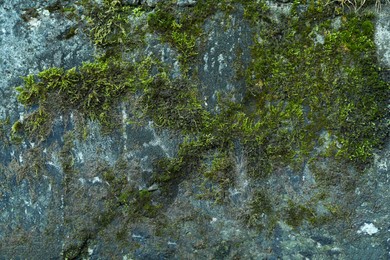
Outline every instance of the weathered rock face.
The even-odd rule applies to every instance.
[[[374,37],[369,16],[333,15],[329,18],[319,9],[306,14],[311,7],[288,4],[266,4],[255,1],[223,1],[219,4],[208,1],[90,1],[82,4],[76,1],[0,1],[0,70],[3,76],[0,80],[0,259],[82,259],[296,259],[385,259],[390,252],[388,236],[390,150],[386,130],[380,130],[388,112],[385,101],[364,100],[379,107],[360,116],[362,124],[354,122],[356,108],[339,103],[338,96],[327,95],[320,85],[334,86],[333,93],[347,84],[346,79],[369,86],[349,90],[351,94],[378,91],[378,96],[388,93],[388,83],[360,72],[361,62],[374,75],[372,54]],[[380,76],[386,80],[390,66],[390,7],[384,5],[375,19],[376,54],[382,68]],[[310,125],[317,118],[334,123],[332,109],[324,109],[329,96],[331,104],[347,114],[335,130],[313,126],[301,129],[299,125]],[[320,103],[302,103],[302,109],[297,112],[298,94],[304,99],[310,92],[295,92],[289,86],[295,82],[297,90],[305,84],[318,86]],[[366,124],[378,124],[372,133],[359,135],[356,151],[343,150],[352,139],[336,129],[353,132],[358,126],[367,131]],[[53,67],[65,69],[36,76],[31,84],[21,78]],[[383,87],[372,88],[372,81],[357,81],[361,74]],[[330,63],[346,65],[338,72],[329,64],[328,57],[333,57]],[[277,100],[288,100],[283,106],[292,110],[280,110]],[[370,134],[380,136],[381,142],[371,143]],[[350,35],[343,31],[343,22],[352,27]],[[352,63],[359,71],[348,74]],[[255,111],[272,107],[267,114]],[[359,100],[352,100],[351,104],[359,108]],[[296,71],[295,79],[285,72]],[[24,90],[15,91],[17,85],[25,86]],[[285,87],[279,93],[278,85]]]
[[[386,43],[389,42],[390,36],[389,30],[388,29],[390,25],[389,24],[389,7],[385,6],[383,10],[379,13],[376,28],[375,40],[378,50],[378,58],[384,67],[389,67],[390,61],[390,54],[389,49]]]

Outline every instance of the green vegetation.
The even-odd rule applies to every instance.
[[[158,127],[166,127],[188,133],[196,133],[203,129],[205,122],[208,118],[208,114],[202,107],[198,99],[198,95],[194,86],[190,85],[189,81],[178,79],[171,81],[165,73],[160,73],[154,77],[153,81],[144,88],[144,93],[141,104],[144,109],[145,114],[150,116]]]
[[[138,189],[134,183],[130,182],[127,178],[127,172],[130,168],[130,166],[125,160],[119,159],[113,167],[103,166],[98,170],[102,172],[104,180],[110,185],[106,207],[106,213],[105,217],[108,225],[115,216],[114,209],[121,209],[122,214],[128,219],[132,221],[144,217],[151,218],[156,216],[162,206],[156,199],[156,195],[146,189]]]
[[[64,135],[64,143],[60,152],[60,161],[63,171],[66,175],[66,180],[68,180],[71,178],[70,174],[75,173],[74,164],[75,160],[72,149],[74,148],[74,136],[73,132],[69,132]]]
[[[145,31],[142,23],[133,22],[143,16],[144,10],[140,7],[133,7],[120,0],[104,0],[99,3],[95,1],[85,0],[76,1],[76,5],[82,9],[83,16],[77,13],[77,10],[70,7],[63,10],[66,16],[76,21],[85,34],[89,36],[92,42],[97,48],[98,54],[104,57],[114,57],[118,58],[125,53],[130,51],[137,47],[144,46],[144,39]],[[129,18],[132,18],[131,22]]]
[[[28,8],[23,10],[23,15],[22,13],[21,17],[25,22],[29,22],[30,20],[34,18],[38,18],[39,16],[39,14],[36,8]]]
[[[263,41],[255,43],[252,50],[254,59],[248,72],[250,76],[248,88],[249,92],[247,98],[255,107],[255,113],[246,114],[256,122],[267,122],[266,126],[260,127],[259,131],[277,133],[265,138],[272,141],[266,148],[273,155],[279,154],[300,161],[312,151],[322,131],[326,131],[337,137],[334,141],[339,147],[336,156],[362,162],[366,162],[372,154],[373,147],[378,147],[386,134],[385,113],[379,109],[385,106],[389,86],[381,78],[379,69],[375,66],[375,49],[373,41],[373,27],[371,14],[341,16],[341,26],[337,29],[333,28],[330,19],[319,22],[308,19],[319,12],[318,16],[324,14],[316,9],[300,15],[284,19],[283,24],[290,25],[286,28],[280,28],[272,23],[266,31],[279,37],[262,36]]]
[[[17,88],[19,102],[29,108],[38,106],[38,109],[34,111],[21,123],[25,131],[29,136],[36,137],[40,140],[45,139],[50,132],[50,128],[55,115],[59,113],[78,112],[92,120],[98,120],[106,130],[113,129],[115,120],[115,110],[113,107],[118,101],[123,99],[127,93],[134,93],[138,85],[147,83],[148,79],[144,78],[145,70],[148,70],[151,62],[149,58],[137,65],[117,60],[109,60],[84,63],[79,69],[73,68],[66,71],[60,68],[52,68],[42,71],[37,76],[31,75],[24,78],[24,85]]]
[[[235,182],[237,169],[233,159],[237,147],[241,147],[246,158],[246,171],[254,181],[265,181],[277,168],[288,167],[298,171],[314,157],[344,160],[363,166],[370,162],[374,149],[379,148],[388,133],[387,115],[384,111],[390,86],[382,80],[375,56],[373,15],[368,13],[334,13],[337,5],[312,1],[307,3],[294,2],[289,15],[279,15],[279,20],[273,18],[267,5],[261,1],[222,1],[217,4],[210,0],[199,1],[195,6],[178,12],[170,1],[163,1],[146,17],[147,9],[131,7],[118,0],[97,2],[84,0],[79,2],[86,16],[86,21],[77,20],[84,25],[100,56],[96,60],[71,69],[51,68],[24,78],[24,84],[17,88],[19,102],[26,106],[30,114],[22,121],[16,122],[11,129],[11,135],[18,139],[24,132],[31,138],[43,140],[50,134],[54,118],[60,114],[78,113],[85,119],[99,121],[107,134],[118,126],[117,109],[120,102],[139,101],[134,105],[145,121],[151,119],[159,129],[167,128],[180,134],[183,140],[176,157],[157,161],[153,180],[160,185],[164,198],[173,198],[179,184],[183,179],[199,176],[210,189],[198,197],[224,203],[228,198],[228,190]],[[252,23],[254,35],[251,62],[245,71],[237,71],[238,75],[246,75],[246,94],[242,102],[233,102],[228,93],[220,93],[218,99],[219,113],[212,113],[203,107],[199,95],[195,71],[188,73],[203,43],[203,27],[205,19],[219,11],[229,13],[243,9],[245,19]],[[275,226],[279,218],[296,228],[306,221],[313,224],[332,220],[334,216],[343,216],[337,206],[328,208],[330,216],[320,216],[316,211],[316,204],[328,197],[316,198],[306,204],[290,200],[282,202],[278,211],[272,208],[273,200],[264,189],[253,194],[249,209],[250,215],[245,217],[248,225],[258,227]],[[125,208],[135,216],[155,217],[161,207],[156,201],[153,192],[132,187],[124,177],[118,177],[112,169],[105,169],[104,178],[110,185],[110,209],[102,222],[113,220],[112,209]],[[138,62],[132,61],[125,54],[143,42],[146,28],[129,23],[129,19],[147,19],[148,29],[177,51],[183,77],[173,79],[162,64],[154,58],[137,57]],[[65,140],[61,161],[65,172],[73,172],[73,159],[71,151],[72,137]],[[322,175],[316,174],[317,181],[329,181]],[[315,149],[327,143],[323,150]],[[65,13],[76,12],[68,8]],[[330,136],[328,141],[323,136]]]
[[[11,122],[9,117],[7,117],[3,119],[0,119],[0,142],[2,143],[2,147],[9,144],[9,140],[7,132],[8,132],[7,129],[10,126]]]

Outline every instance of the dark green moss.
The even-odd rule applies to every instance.
[[[203,26],[206,19],[219,11],[229,13],[234,10],[234,3],[241,1],[224,0],[217,3],[215,1],[207,0],[201,0],[196,2],[194,7],[177,10],[174,6],[176,3],[168,1],[161,1],[157,6],[153,13],[148,16],[148,24],[151,30],[158,33],[163,41],[171,44],[177,51],[179,55],[178,59],[181,65],[182,72],[185,73],[188,71],[191,64],[195,59],[198,53],[198,48],[203,39]]]
[[[248,206],[249,206],[247,211],[243,213],[244,221],[249,227],[254,228],[260,231],[265,231],[270,235],[273,231],[279,218],[278,213],[275,209],[274,204],[273,198],[270,198],[269,191],[264,189],[259,189],[252,194],[252,198]]]
[[[88,0],[82,0],[76,3],[80,8],[81,6],[83,16],[79,14],[72,15],[72,18],[78,23],[80,27],[90,38],[92,42],[98,49],[98,51],[102,57],[120,57],[122,53],[138,48],[144,45],[144,39],[145,31],[141,29],[143,26],[137,26],[130,22],[129,17],[138,17],[143,14],[139,7],[134,7],[129,5],[123,1],[113,1],[105,0],[100,3]]]
[[[79,27],[75,26],[73,26],[71,27],[65,31],[64,35],[63,36],[62,35],[63,39],[67,40],[73,38],[77,33],[77,28]]]
[[[23,10],[23,15],[22,13],[21,17],[25,22],[29,22],[30,20],[34,18],[38,18],[39,16],[39,14],[36,8],[28,8]]]
[[[10,132],[9,134],[10,130],[11,122],[9,117],[7,117],[3,119],[0,119],[0,141],[2,144],[2,146],[8,145],[10,140],[9,141]],[[11,131],[16,132],[18,131],[18,127],[16,124],[15,129],[11,129]]]
[[[17,88],[19,93],[18,100],[28,108],[38,106],[38,109],[33,112],[27,117],[23,123],[25,131],[31,136],[37,136],[41,139],[46,137],[50,129],[51,122],[57,114],[74,111],[80,113],[90,120],[98,120],[107,131],[111,129],[115,126],[114,105],[128,94],[134,92],[142,80],[147,80],[143,77],[145,66],[149,66],[147,61],[141,64],[133,64],[114,60],[98,61],[90,63],[84,63],[79,69],[73,68],[66,71],[60,68],[51,68],[41,72],[37,75],[31,75],[25,78],[25,84]]]
[[[66,181],[70,180],[71,176],[71,174],[75,173],[74,164],[74,156],[72,150],[74,146],[74,136],[72,132],[69,132],[64,135],[64,143],[60,152],[60,161],[64,174],[66,174],[65,179]]]
[[[196,133],[203,129],[205,122],[209,116],[207,112],[203,109],[198,100],[195,87],[190,85],[189,81],[179,80],[171,81],[164,72],[155,77],[151,83],[145,87],[142,102],[142,106],[146,108],[146,114],[150,115],[156,125],[160,127],[167,127],[176,130],[181,130],[187,133]]]
[[[230,155],[225,152],[216,150],[218,151],[210,154],[209,158],[204,158],[203,164],[200,168],[200,172],[204,175],[204,185],[202,194],[198,195],[198,198],[203,199],[213,200],[217,203],[223,203],[229,200],[229,190],[234,184],[236,169],[234,162],[234,157]]]
[[[162,1],[148,17],[149,30],[158,34],[178,52],[183,78],[172,80],[165,68],[149,58],[137,63],[123,61],[121,56],[139,43],[146,32],[134,30],[127,17],[143,17],[143,10],[133,8],[120,1],[104,1],[100,4],[85,0],[79,2],[87,21],[78,20],[102,55],[97,60],[69,70],[53,68],[26,77],[24,85],[18,88],[18,100],[32,111],[23,122],[17,122],[12,129],[13,136],[18,137],[24,132],[41,140],[50,133],[52,120],[59,114],[77,112],[85,119],[98,120],[106,130],[116,127],[115,115],[119,103],[138,97],[137,109],[143,120],[153,120],[157,127],[175,131],[184,137],[176,157],[162,160],[156,164],[153,181],[159,183],[165,201],[174,199],[180,182],[197,174],[215,187],[212,199],[223,201],[226,191],[235,181],[234,155],[237,143],[243,147],[249,176],[257,180],[266,178],[277,168],[288,166],[299,171],[318,151],[314,148],[321,144],[324,132],[330,136],[330,143],[321,156],[346,159],[363,165],[370,161],[374,148],[379,148],[388,132],[384,110],[390,86],[381,79],[381,70],[376,66],[373,17],[369,15],[349,14],[336,17],[335,6],[312,1],[299,3],[295,1],[289,15],[280,16],[281,21],[273,20],[265,3],[257,1],[223,1],[199,0],[194,7],[177,11],[173,1]],[[228,13],[239,9],[244,7],[244,16],[258,30],[252,48],[252,61],[246,73],[238,63],[238,77],[245,74],[247,82],[245,99],[241,103],[233,102],[229,96],[220,95],[218,113],[208,113],[199,98],[195,79],[188,79],[188,72],[201,44],[205,19],[220,11]],[[161,211],[162,198],[147,190],[140,190],[132,185],[121,172],[127,168],[118,166],[108,167],[102,173],[110,188],[106,213],[101,216],[101,221],[107,224],[120,215],[118,211],[135,218],[156,217]],[[325,200],[325,197],[304,205],[292,200],[278,210],[274,209],[268,191],[254,193],[247,220],[252,225],[274,227],[279,219],[296,228],[303,223],[324,223],[338,214],[338,206],[329,207],[332,216],[317,216],[315,209],[316,202]],[[61,157],[64,172],[73,172],[72,137],[66,137]],[[316,177],[328,184],[329,178],[339,178],[338,174]],[[335,28],[335,18],[339,19],[341,28]],[[352,191],[354,186],[351,182],[346,190]]]
[[[297,227],[301,225],[303,221],[310,218],[314,215],[313,210],[309,208],[302,205],[299,205],[293,202],[294,201],[289,201],[289,205],[286,211],[286,223],[291,226],[293,227]]]
[[[262,137],[267,140],[267,153],[274,157],[282,156],[290,161],[306,157],[314,147],[321,132],[328,131],[338,137],[338,141],[342,146],[337,153],[337,156],[364,162],[371,156],[373,147],[378,147],[385,134],[385,114],[378,109],[384,106],[386,101],[382,98],[388,93],[388,84],[382,81],[375,63],[375,49],[373,41],[373,32],[369,29],[372,22],[370,17],[354,15],[342,16],[342,26],[339,30],[328,29],[327,22],[308,22],[306,12],[297,18],[285,18],[282,28],[278,29],[277,24],[273,25],[272,31],[279,30],[280,38],[269,34],[269,30],[253,48],[253,62],[247,74],[256,76],[250,78],[247,99],[255,100],[256,112],[246,116],[257,121],[261,132],[271,133]],[[318,43],[315,37],[324,37],[324,44]],[[285,24],[291,25],[285,28]]]
[[[144,217],[151,218],[155,217],[160,211],[162,207],[157,201],[158,199],[154,193],[145,189],[139,190],[134,183],[130,182],[127,177],[127,172],[129,171],[130,167],[129,163],[123,159],[119,159],[116,163],[114,167],[109,167],[106,165],[102,165],[97,172],[102,172],[104,180],[109,184],[109,193],[107,197],[106,211],[111,220],[123,214],[133,222]]]

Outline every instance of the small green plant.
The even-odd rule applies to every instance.
[[[142,15],[146,12],[141,8],[143,7],[137,7],[133,9],[132,12],[135,17],[139,17],[144,16]]]

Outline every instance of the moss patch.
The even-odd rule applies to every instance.
[[[374,149],[379,148],[388,133],[385,111],[390,85],[382,80],[375,56],[373,15],[369,14],[342,14],[335,16],[334,7],[312,2],[302,5],[295,1],[288,16],[280,16],[280,21],[275,21],[265,3],[256,1],[223,1],[219,4],[208,0],[198,1],[195,7],[178,12],[173,2],[162,1],[148,17],[148,26],[152,32],[157,33],[179,53],[183,78],[171,79],[164,66],[150,57],[135,63],[123,60],[122,55],[141,42],[146,31],[130,31],[135,28],[129,23],[129,17],[142,17],[147,10],[131,7],[120,1],[104,1],[100,4],[84,0],[79,3],[87,19],[81,22],[102,55],[94,61],[69,70],[53,68],[25,77],[23,86],[17,88],[19,93],[18,100],[31,112],[24,121],[16,122],[11,130],[17,138],[24,132],[31,137],[44,140],[51,131],[52,120],[59,114],[77,112],[87,119],[99,121],[107,132],[115,128],[118,103],[138,99],[137,109],[142,112],[143,119],[152,119],[158,127],[176,131],[185,137],[176,157],[156,162],[154,180],[159,183],[164,197],[174,198],[179,183],[185,178],[198,174],[215,188],[207,198],[222,202],[235,180],[235,169],[232,160],[237,145],[243,146],[248,174],[255,181],[262,181],[279,168],[289,166],[294,170],[300,170],[316,155],[344,160],[363,166],[370,162]],[[247,71],[237,71],[241,75],[246,75],[247,91],[243,103],[233,102],[228,94],[220,94],[218,101],[220,110],[215,115],[207,112],[198,96],[195,77],[189,79],[189,69],[196,57],[205,19],[219,11],[228,13],[244,7],[244,15],[257,31],[252,48],[252,61]],[[292,200],[278,210],[273,210],[268,192],[257,192],[250,204],[249,222],[264,226],[264,222],[258,220],[262,214],[266,214],[266,224],[273,227],[279,218],[296,227],[307,221],[311,223],[320,223],[314,207],[325,198],[314,199],[308,207]],[[101,221],[108,222],[117,216],[115,210],[120,207],[133,208],[138,215],[155,217],[159,211],[153,193],[128,186],[124,178],[117,178],[109,168],[104,176],[112,186],[113,207]],[[72,163],[69,147],[65,144],[64,169],[71,169]],[[331,138],[323,152],[315,149],[327,142],[322,137],[325,132]],[[329,210],[334,216],[337,212],[335,207]]]
[[[250,75],[247,98],[255,107],[255,113],[245,113],[257,123],[261,125],[258,131],[271,133],[263,136],[263,141],[268,143],[267,148],[268,153],[290,158],[290,161],[299,161],[310,153],[318,141],[320,132],[326,131],[337,137],[334,141],[338,147],[335,155],[355,161],[366,162],[372,155],[373,148],[379,146],[386,135],[386,114],[383,110],[390,85],[381,80],[380,71],[376,66],[372,16],[363,14],[341,16],[341,26],[337,29],[333,28],[330,19],[314,21],[309,17],[325,15],[316,9],[297,15],[285,18],[282,22],[284,28],[272,23],[253,47],[252,52],[254,58],[248,73]]]

